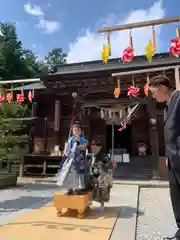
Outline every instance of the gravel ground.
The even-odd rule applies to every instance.
[[[51,200],[54,192],[58,189],[57,186],[50,184],[24,184],[26,185],[19,186],[12,188],[0,190],[0,225],[4,225],[8,223],[10,221],[12,221],[17,218],[24,215],[27,212],[39,208]]]
[[[139,212],[137,225],[136,240],[159,240],[163,239],[164,236],[173,236],[176,230],[176,227],[174,218],[171,205],[169,194],[169,189],[167,188],[157,189],[159,188],[141,188],[140,192],[139,201]]]

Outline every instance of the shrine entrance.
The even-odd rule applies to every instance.
[[[118,125],[114,125],[114,150],[115,152],[119,150],[120,149],[124,150],[129,154],[131,155],[132,153],[132,137],[131,139],[132,133],[132,126],[131,124],[127,124],[125,129],[123,131],[119,131],[119,127]],[[112,148],[112,125],[106,125],[106,150],[109,152]]]

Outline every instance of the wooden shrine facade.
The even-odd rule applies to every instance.
[[[153,59],[152,65],[148,63],[144,56],[136,57],[132,63],[122,64],[119,59],[112,59],[105,65],[101,61],[87,62],[57,66],[57,72],[41,78],[45,85],[46,89],[36,94],[36,101],[38,102],[37,115],[40,118],[35,121],[35,137],[42,138],[46,135],[45,144],[44,148],[50,152],[55,145],[59,145],[63,149],[66,138],[67,140],[72,114],[73,104],[76,104],[76,111],[79,119],[83,126],[85,135],[89,141],[96,139],[101,141],[106,150],[109,150],[111,138],[106,122],[100,116],[100,109],[103,108],[122,107],[135,102],[127,96],[128,88],[133,84],[138,87],[143,88],[147,81],[147,76],[151,77],[160,74],[165,73],[178,88],[179,84],[179,73],[180,59],[173,57],[169,57],[169,54],[157,54]],[[141,105],[136,115],[131,122],[129,137],[130,141],[126,140],[129,145],[129,150],[131,155],[137,155],[137,142],[145,142],[147,145],[147,155],[156,154],[152,157],[157,159],[157,155],[164,155],[163,113],[163,104],[156,104],[151,98],[145,98],[141,100]],[[123,73],[120,77],[120,86],[121,92],[118,99],[114,99],[114,90],[117,86],[117,78],[111,75],[118,72]],[[149,122],[153,117],[157,120],[157,126],[154,132]],[[123,143],[124,135],[120,137],[118,135],[114,138],[120,138]],[[72,97],[73,93],[77,93],[77,98]],[[135,75],[132,71],[136,71]]]

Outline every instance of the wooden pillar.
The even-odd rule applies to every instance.
[[[47,122],[48,120],[46,116],[44,119],[44,148],[43,146],[44,149],[43,150],[45,154],[47,151],[47,142],[48,138],[47,133],[48,135],[47,130]]]
[[[180,82],[179,69],[177,66],[175,69],[175,81],[176,89],[179,90],[180,90]]]
[[[148,108],[150,124],[150,137],[151,151],[153,166],[153,178],[157,179],[158,177],[159,179],[159,150],[158,141],[157,124],[156,107],[156,103],[152,98],[151,94],[149,94],[148,101]]]
[[[60,133],[59,135],[60,127],[60,102],[59,100],[55,100],[55,108],[54,123],[54,128],[55,144],[58,145],[59,145],[60,140],[59,137]]]

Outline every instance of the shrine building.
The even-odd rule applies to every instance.
[[[61,65],[56,67],[56,72],[47,76],[43,76],[41,79],[46,88],[42,90],[37,90],[35,95],[37,104],[37,119],[35,120],[34,151],[44,151],[51,152],[55,145],[59,145],[62,150],[69,133],[72,117],[73,106],[75,106],[76,116],[83,126],[84,134],[87,138],[89,142],[95,139],[100,140],[107,153],[111,153],[113,146],[114,155],[118,155],[118,153],[122,148],[130,157],[130,162],[137,158],[137,162],[141,162],[148,158],[148,162],[151,170],[156,172],[159,165],[159,157],[163,157],[165,153],[163,125],[163,113],[164,105],[161,103],[156,103],[151,97],[147,97],[142,95],[136,99],[130,98],[127,94],[129,87],[134,86],[143,89],[148,80],[146,79],[161,74],[165,74],[169,77],[176,88],[179,88],[179,75],[180,59],[175,57],[170,57],[169,53],[157,54],[153,57],[153,61],[150,65],[144,56],[137,56],[131,63],[122,64],[120,59],[110,59],[107,64],[103,64],[102,61],[95,61]],[[140,105],[136,112],[125,127],[124,131],[119,131],[121,120],[121,110],[131,108],[137,102],[140,97]],[[146,147],[145,156],[139,156],[138,147],[138,143],[145,143]],[[114,90],[119,82],[120,86],[120,94],[118,98],[114,98]],[[112,121],[114,130],[112,132]],[[108,118],[104,118],[105,114]]]

